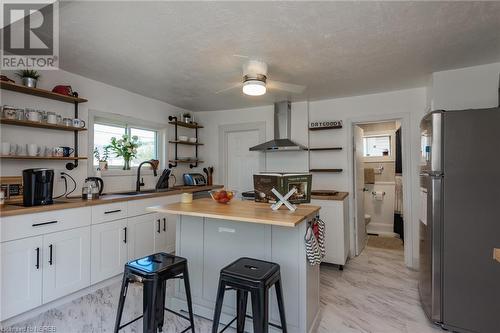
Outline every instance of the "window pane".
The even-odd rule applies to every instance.
[[[383,156],[391,156],[391,136],[374,136],[372,137],[363,137],[364,149],[364,157]]]
[[[105,146],[109,145],[112,137],[120,138],[125,132],[125,127],[107,125],[103,124],[99,124],[95,123],[94,126],[94,147],[97,147],[102,157]],[[115,157],[115,155],[111,150],[110,152],[108,162],[109,166],[123,166],[123,157]],[[94,165],[98,165],[98,160],[94,157]]]
[[[134,128],[130,128],[130,132],[131,136],[138,136],[139,140],[141,144],[138,149],[138,152],[136,157],[131,163],[132,166],[137,166],[143,161],[157,158],[157,153],[156,144],[157,138],[156,131],[147,130]]]

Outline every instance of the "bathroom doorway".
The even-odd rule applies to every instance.
[[[353,143],[353,180],[355,231],[356,255],[360,255],[366,246],[376,248],[394,250],[404,252],[405,229],[403,198],[403,153],[401,119],[390,120],[358,122],[352,123]]]

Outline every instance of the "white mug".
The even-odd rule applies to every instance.
[[[52,156],[57,157],[62,157],[63,155],[63,149],[60,147],[54,147],[52,150]]]
[[[31,109],[26,109],[25,114],[25,118],[30,121],[39,122],[41,121],[41,114],[39,111]]]
[[[38,156],[40,153],[40,147],[36,144],[27,144],[27,152],[29,156]]]
[[[72,120],[72,126],[74,127],[81,128],[85,127],[85,121],[77,118],[73,119]]]
[[[52,124],[57,124],[58,122],[58,116],[54,114],[48,114],[47,117],[47,123]]]
[[[2,142],[1,147],[1,154],[5,156],[11,154],[11,144],[8,142]]]

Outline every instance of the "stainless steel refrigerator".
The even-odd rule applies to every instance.
[[[420,274],[419,289],[422,306],[429,319],[452,331],[489,333],[500,332],[500,262],[495,259],[495,249],[500,248],[500,108],[453,111],[437,111],[427,114],[421,122],[420,219]]]

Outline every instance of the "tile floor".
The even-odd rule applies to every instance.
[[[403,263],[403,254],[402,247],[394,246],[392,241],[390,246],[384,247],[385,240],[371,240],[362,254],[349,262],[343,272],[332,266],[321,266],[321,319],[317,333],[422,333],[441,332],[441,330],[428,322],[419,304],[417,285],[417,273],[406,268]],[[50,326],[56,327],[56,333],[97,333],[112,332],[114,324],[117,294],[119,293],[119,283],[88,295],[63,306],[49,311],[29,320],[15,325],[16,328]],[[170,333],[182,331],[186,324],[183,320],[166,313],[164,332]],[[129,304],[125,310],[123,320],[131,319],[141,313],[141,304]],[[197,333],[211,333],[211,321],[196,316]],[[142,321],[139,321],[120,332],[141,332]],[[132,288],[128,290],[140,298],[141,288]],[[235,332],[230,329],[225,332]]]

